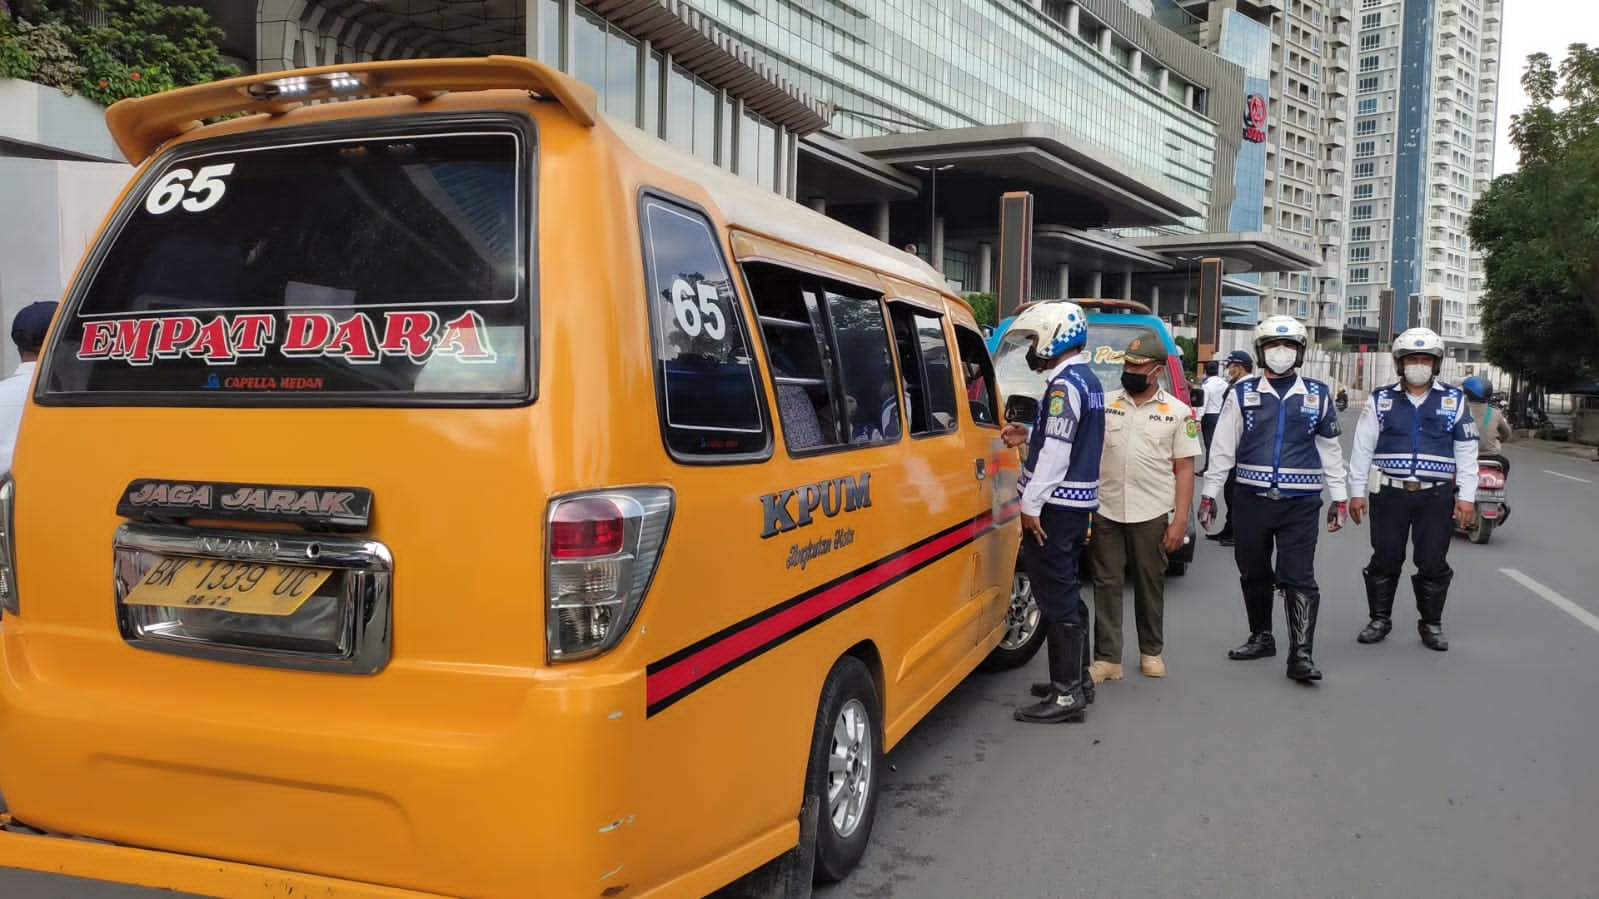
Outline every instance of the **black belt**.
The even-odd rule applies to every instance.
[[[1381,481],[1383,485],[1400,489],[1406,492],[1417,492],[1432,489],[1447,482],[1441,481],[1428,481],[1406,480],[1383,475]]]

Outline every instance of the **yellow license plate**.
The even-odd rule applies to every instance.
[[[332,574],[332,570],[256,562],[174,557],[160,557],[123,601],[130,605],[211,609],[255,615],[284,616],[293,614]]]

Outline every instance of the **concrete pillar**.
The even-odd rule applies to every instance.
[[[1080,6],[1075,3],[1068,3],[1066,10],[1066,28],[1071,34],[1076,35],[1080,24]]]
[[[1061,298],[1071,298],[1070,285],[1070,264],[1063,262],[1058,264],[1057,268],[1059,285],[1057,296]]]
[[[977,282],[976,290],[980,292],[993,292],[992,265],[992,255],[993,247],[991,243],[979,242]]]
[[[256,36],[256,68],[258,72],[278,71],[294,67],[294,44],[300,39],[301,19],[306,10],[306,0],[263,0],[258,6]]]
[[[823,197],[817,196],[810,198],[809,203],[810,208],[819,213],[827,214],[827,200]]]
[[[1161,313],[1160,306],[1160,289],[1158,285],[1151,285],[1150,290],[1150,306],[1152,313],[1158,317]]]
[[[1163,94],[1167,92],[1169,87],[1170,69],[1162,68],[1159,74],[1158,90]]]
[[[890,203],[886,201],[879,201],[875,204],[874,213],[874,226],[873,231],[875,238],[886,243],[890,241]]]
[[[1111,55],[1112,47],[1112,32],[1107,28],[1103,28],[1098,35],[1098,49],[1101,54],[1107,57]]]
[[[1135,78],[1141,78],[1144,55],[1142,51],[1138,49],[1134,49],[1131,51],[1128,69]]]
[[[933,268],[941,274],[944,272],[945,222],[941,215],[933,219],[930,253],[930,260]]]
[[[1195,102],[1195,87],[1191,84],[1186,84],[1184,90],[1184,106],[1192,108]]]
[[[1122,272],[1121,299],[1130,301],[1133,297],[1133,274],[1130,270]]]
[[[1090,276],[1089,289],[1086,298],[1095,299],[1103,297],[1103,273],[1096,270]]]

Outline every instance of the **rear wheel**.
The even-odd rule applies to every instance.
[[[1493,520],[1483,518],[1479,516],[1476,521],[1474,526],[1468,533],[1468,539],[1475,544],[1488,544],[1495,524]]]
[[[1013,588],[1006,614],[1006,632],[999,645],[995,647],[980,666],[987,671],[1011,670],[1027,664],[1039,650],[1044,641],[1044,630],[1041,625],[1041,614],[1034,595],[1030,579],[1019,563],[1013,577]]]
[[[837,882],[856,866],[867,847],[877,808],[882,766],[881,705],[874,682],[865,664],[853,656],[845,656],[836,663],[824,684],[812,739],[807,790],[818,801],[819,813],[814,877],[819,882]]]

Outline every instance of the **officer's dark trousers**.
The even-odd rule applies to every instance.
[[[1212,444],[1215,430],[1220,417],[1218,413],[1204,414],[1201,419],[1201,426],[1203,447],[1205,454],[1205,467],[1208,468]],[[1195,474],[1204,474],[1202,469]]]
[[[1023,563],[1031,581],[1034,596],[1045,622],[1087,627],[1088,620],[1087,607],[1081,596],[1080,559],[1089,525],[1089,513],[1055,506],[1046,505],[1041,514],[1041,525],[1048,538],[1041,546],[1030,533],[1023,533]]]
[[[1453,572],[1447,561],[1447,553],[1452,538],[1454,495],[1448,483],[1425,490],[1410,492],[1385,485],[1369,497],[1370,536],[1373,552],[1369,568],[1376,574],[1395,579],[1400,577],[1405,560],[1407,540],[1412,543],[1417,572],[1424,580],[1448,582]]]
[[[1235,557],[1251,619],[1250,632],[1269,631],[1273,588],[1277,585],[1306,594],[1318,594],[1314,565],[1321,502],[1319,496],[1313,496],[1270,500],[1249,487],[1241,486],[1235,491],[1236,506],[1230,512],[1235,541]]]

